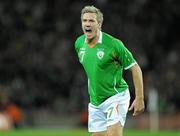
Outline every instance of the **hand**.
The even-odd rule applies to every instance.
[[[129,111],[133,110],[134,109],[133,117],[134,116],[136,116],[143,112],[145,107],[144,104],[144,99],[142,98],[136,98],[131,105],[129,109]]]

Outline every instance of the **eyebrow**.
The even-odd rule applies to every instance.
[[[88,20],[94,22],[96,20],[94,19],[82,19],[83,21],[87,21]]]

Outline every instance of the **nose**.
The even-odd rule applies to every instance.
[[[91,22],[87,20],[83,22],[84,24],[84,26],[91,26]]]
[[[85,21],[87,22],[84,22],[84,24],[86,27],[91,26],[91,23],[89,21]]]

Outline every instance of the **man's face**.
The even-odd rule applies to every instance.
[[[98,30],[100,30],[100,26],[102,26],[98,23],[96,14],[94,13],[85,13],[82,17],[82,27],[83,31],[86,36],[87,40],[89,40],[94,39],[97,35]]]

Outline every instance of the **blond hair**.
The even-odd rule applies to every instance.
[[[82,9],[81,14],[81,21],[82,19],[82,18],[85,13],[95,13],[96,14],[98,23],[101,23],[102,25],[103,21],[103,15],[101,11],[99,11],[101,10],[93,6],[86,6]]]

